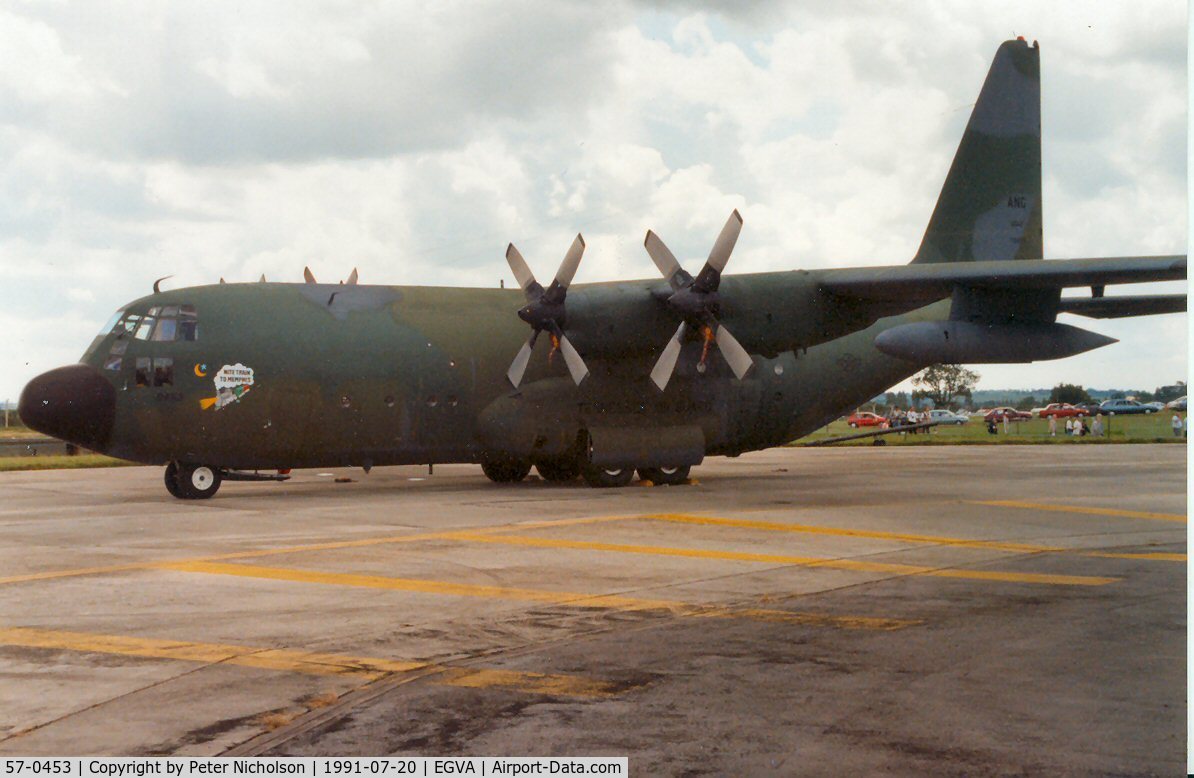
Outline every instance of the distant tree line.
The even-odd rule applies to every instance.
[[[874,399],[871,404],[876,412],[886,413],[898,408],[948,408],[953,410],[974,405],[973,397],[980,374],[958,365],[933,365],[913,377],[913,391],[888,392]],[[1020,410],[1028,410],[1055,402],[1077,404],[1098,402],[1082,385],[1062,383],[1052,388],[1047,395],[1023,395],[983,401],[983,407],[1014,407]],[[1113,400],[1130,396],[1142,402],[1167,402],[1187,394],[1186,382],[1178,380],[1175,384],[1158,387],[1153,391],[1114,391],[1109,394]],[[1100,389],[1100,396],[1107,395]]]

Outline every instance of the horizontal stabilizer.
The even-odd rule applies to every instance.
[[[1100,319],[1187,312],[1187,296],[1183,294],[1171,294],[1169,295],[1142,295],[1084,298],[1062,298],[1058,308],[1059,312],[1070,313]]]
[[[1112,338],[1065,324],[1051,323],[984,323],[948,320],[904,324],[882,332],[875,339],[875,346],[885,354],[921,364],[955,364],[1020,363],[1063,358],[1117,342]]]

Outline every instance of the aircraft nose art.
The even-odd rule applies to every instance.
[[[112,430],[115,414],[115,389],[95,368],[84,364],[76,364],[51,370],[32,379],[25,387],[20,397],[18,409],[21,418],[27,426],[37,431],[95,450],[105,449]]]

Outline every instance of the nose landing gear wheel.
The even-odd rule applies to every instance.
[[[683,484],[689,479],[690,466],[676,467],[646,468],[639,468],[638,472],[641,479],[650,481],[658,485],[678,485]]]
[[[207,499],[213,496],[218,490],[222,481],[221,475],[218,469],[207,465],[181,464],[172,462],[167,465],[164,478],[166,488],[172,496],[181,499]]]
[[[631,467],[602,467],[589,464],[584,464],[581,468],[581,474],[588,485],[595,488],[610,488],[623,487],[629,484],[633,477],[635,470]]]

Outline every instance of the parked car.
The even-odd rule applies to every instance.
[[[988,422],[995,421],[997,422],[1002,421],[1005,416],[1012,421],[1026,420],[1032,418],[1032,414],[1027,411],[1022,411],[1008,407],[999,407],[991,410],[985,415],[984,420]]]
[[[1120,399],[1107,400],[1100,404],[1100,412],[1107,415],[1150,414],[1156,412],[1151,406],[1146,405],[1134,400]]]
[[[847,422],[851,428],[855,428],[867,426],[879,426],[888,422],[888,418],[869,412],[858,412],[848,417]]]
[[[1167,403],[1165,407],[1172,410],[1183,411],[1183,412],[1187,410],[1187,396],[1182,396],[1168,403]]]
[[[1042,418],[1048,418],[1052,416],[1060,418],[1078,416],[1088,416],[1092,413],[1088,408],[1067,403],[1051,403],[1043,409],[1041,409],[1038,415]]]
[[[1165,404],[1157,401],[1142,403],[1147,407],[1151,407],[1153,410],[1153,412],[1159,412],[1165,409]]]
[[[944,409],[933,409],[929,411],[929,421],[935,422],[941,424],[950,424],[959,425],[968,423],[969,419],[967,416]]]

